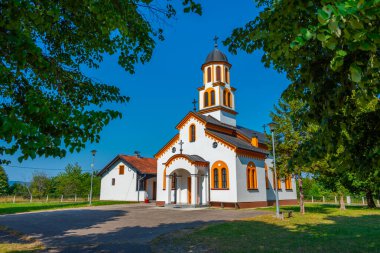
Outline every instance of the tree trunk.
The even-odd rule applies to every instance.
[[[344,199],[344,194],[340,194],[340,210],[346,210]]]
[[[303,189],[303,183],[302,178],[300,175],[298,178],[299,187],[300,199],[300,212],[301,214],[305,214],[304,198]]]
[[[367,190],[366,194],[367,204],[368,208],[376,208],[376,205],[374,201],[372,192],[371,190]]]

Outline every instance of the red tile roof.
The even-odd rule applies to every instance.
[[[118,155],[109,163],[98,173],[98,176],[101,176],[111,169],[112,165],[113,165],[120,160],[138,171],[142,174],[147,174],[156,175],[157,173],[157,159],[153,158],[146,158],[134,156],[122,155]]]
[[[138,170],[143,174],[157,174],[157,159],[153,158],[145,158],[134,156],[120,155],[121,158]]]

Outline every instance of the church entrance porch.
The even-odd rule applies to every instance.
[[[172,205],[177,208],[184,207],[188,207],[203,206],[208,205],[209,202],[207,198],[208,194],[208,177],[204,170],[199,171],[195,174],[191,174],[188,170],[184,169],[175,169],[171,174],[167,175],[167,185],[171,187],[167,187],[167,196],[166,205]]]
[[[209,178],[208,180],[209,163],[202,158],[196,155],[177,154],[173,156],[164,164],[166,167],[164,171],[166,188],[165,191],[165,205],[178,205],[180,206],[189,205],[193,207],[205,205],[209,205]]]

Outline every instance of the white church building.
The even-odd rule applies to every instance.
[[[178,205],[246,208],[269,206],[275,204],[274,175],[272,168],[272,159],[268,158],[269,153],[264,134],[238,125],[236,118],[235,89],[231,84],[230,73],[231,65],[224,54],[215,46],[202,66],[203,76],[203,86],[199,88],[199,110],[187,114],[176,126],[178,133],[155,155],[156,159],[134,156],[118,155],[97,174],[102,177],[101,184],[101,200],[118,200],[141,201],[147,199],[156,200],[156,206]],[[281,205],[297,204],[297,198],[295,181],[291,176],[284,179],[278,179],[279,200]]]
[[[246,208],[268,206],[273,205],[275,201],[274,179],[272,167],[272,159],[268,158],[269,153],[264,134],[238,125],[236,118],[235,89],[231,84],[230,73],[231,65],[228,61],[226,55],[219,50],[216,45],[207,57],[201,68],[203,72],[203,86],[198,88],[199,94],[199,111],[188,113],[176,126],[178,133],[154,156],[157,160],[157,198],[156,205],[160,206],[169,205],[183,205]],[[280,205],[297,204],[295,180],[291,177],[278,180]]]

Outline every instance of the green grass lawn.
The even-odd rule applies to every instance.
[[[48,203],[42,202],[36,202],[34,203],[0,203],[0,215],[5,214],[12,214],[16,213],[29,212],[45,210],[59,209],[68,208],[74,208],[90,206],[88,202],[52,202]],[[135,202],[110,201],[93,201],[93,206],[109,205],[122,204],[130,204]]]
[[[332,252],[380,252],[380,209],[371,210],[361,207],[350,207],[345,211],[340,211],[337,206],[315,204],[306,206],[307,214],[301,215],[298,211],[299,207],[285,207],[280,209],[295,211],[293,218],[282,220],[276,219],[273,214],[261,216],[241,221],[209,225],[195,230],[190,233],[178,233],[156,239],[153,244],[153,248],[164,249],[161,245],[171,245],[166,247],[165,252],[289,252],[321,252],[325,253]],[[272,207],[266,210],[274,210]]]

